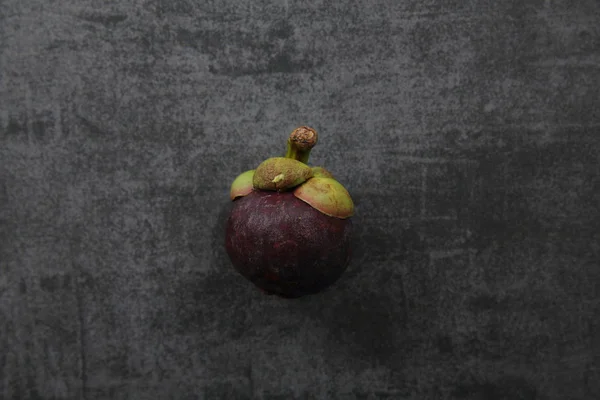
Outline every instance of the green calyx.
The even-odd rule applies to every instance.
[[[342,184],[337,181],[329,171],[322,167],[311,167],[307,165],[311,149],[316,145],[318,137],[316,131],[303,125],[292,132],[287,142],[287,149],[285,157],[273,157],[264,161],[254,170],[247,171],[239,175],[231,185],[230,194],[231,201],[250,194],[253,190],[284,191],[293,190],[294,196],[326,215],[343,219],[351,217],[354,212],[354,204],[349,194]]]
[[[254,189],[260,190],[283,191],[296,187],[312,177],[313,173],[311,168],[302,162],[290,158],[280,157],[274,157],[266,160],[257,167],[253,177],[253,183]]]
[[[239,175],[233,182],[230,189],[230,199],[235,200],[236,198],[245,196],[252,192],[253,188],[253,177],[256,170],[249,170]]]
[[[337,180],[330,178],[314,177],[294,190],[294,196],[307,203],[321,212],[330,216],[343,219],[351,217],[354,213],[354,204],[347,190]]]
[[[332,173],[324,168],[322,167],[312,167],[313,175],[313,177],[333,178],[334,178]]]

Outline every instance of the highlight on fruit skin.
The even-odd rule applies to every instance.
[[[294,298],[317,293],[332,285],[342,274],[350,263],[352,225],[351,218],[354,213],[354,204],[350,195],[341,183],[337,181],[328,169],[308,165],[309,156],[318,139],[317,131],[302,125],[293,131],[287,141],[287,150],[284,157],[271,157],[259,164],[255,169],[244,172],[235,179],[230,188],[230,198],[233,203],[226,225],[226,250],[235,269],[264,292],[284,298]]]

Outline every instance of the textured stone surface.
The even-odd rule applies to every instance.
[[[594,399],[600,394],[600,232],[600,113],[600,4],[597,0],[471,1],[400,0],[309,2],[150,0],[99,2],[88,0],[1,0],[0,7],[0,399]],[[356,257],[338,284],[320,295],[291,302],[263,295],[234,271],[223,250],[223,228],[231,179],[268,157],[283,154],[288,133],[304,123],[318,130],[321,139],[312,156],[313,163],[328,168],[348,188],[356,203]]]

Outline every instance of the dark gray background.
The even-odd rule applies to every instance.
[[[85,0],[0,0],[0,398],[10,399],[593,399],[600,395],[599,261],[600,3],[596,0],[562,1],[407,0],[343,1],[215,1],[163,0],[108,2]],[[223,222],[229,206],[228,189],[233,177],[268,157],[282,154],[290,131],[304,123],[318,130],[321,139],[310,161],[333,170],[357,203],[355,258],[340,282],[323,294],[291,301],[265,296],[234,272],[223,249]]]

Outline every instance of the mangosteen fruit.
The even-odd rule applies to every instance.
[[[235,269],[264,292],[286,298],[295,298],[320,292],[338,280],[350,262],[352,225],[350,217],[354,214],[354,204],[347,190],[324,167],[312,167],[308,165],[309,153],[316,144],[318,137],[314,129],[304,126],[294,130],[288,139],[286,157],[273,157],[265,160],[254,169],[242,173],[233,182],[230,189],[230,198],[233,203],[226,224],[226,250]]]

